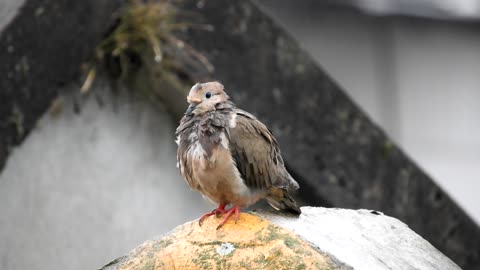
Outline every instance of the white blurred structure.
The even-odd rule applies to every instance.
[[[323,6],[313,1],[296,1],[262,0],[257,3],[290,33],[372,118],[377,123],[467,211],[480,224],[480,203],[478,197],[480,186],[480,23],[445,21],[407,17],[374,17],[343,7]],[[409,3],[434,3],[446,8],[452,4],[459,10],[467,9],[479,15],[478,1],[425,1],[395,1],[366,0],[358,2],[364,4],[381,2],[393,4]]]
[[[467,19],[478,19],[480,16],[480,1],[476,0],[342,0],[336,2],[357,7],[360,9],[373,14],[382,15],[409,15],[434,18]]]

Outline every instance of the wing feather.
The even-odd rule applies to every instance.
[[[177,150],[177,163],[181,173],[184,178],[188,184],[192,189],[199,189],[199,185],[194,181],[193,176],[192,167],[191,165],[193,161],[191,156],[188,155],[189,149],[193,146],[192,141],[189,140],[188,135],[193,132],[193,121],[192,117],[184,116],[181,120],[180,124],[176,130],[175,134],[177,138],[178,149]]]
[[[230,137],[230,151],[238,169],[248,187],[256,189],[267,189],[271,187],[290,188],[296,189],[299,186],[286,170],[283,161],[278,144],[272,133],[264,124],[259,121],[252,115],[239,109],[235,109],[232,114],[236,114],[234,127],[230,127],[227,133]]]

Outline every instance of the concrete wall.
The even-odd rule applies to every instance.
[[[45,115],[23,144],[10,155],[4,170],[0,175],[0,269],[96,269],[146,240],[162,234],[178,225],[195,218],[213,208],[198,193],[191,191],[178,172],[176,166],[176,146],[174,142],[174,132],[176,125],[164,111],[156,109],[144,101],[121,92],[113,96],[107,83],[91,90],[96,94],[84,99],[78,97],[79,86],[73,86],[69,89],[78,94],[64,96],[63,110],[57,116]],[[73,98],[81,102],[81,113],[74,113]]]
[[[373,119],[456,200],[480,224],[480,206],[477,193],[480,188],[480,95],[480,75],[480,29],[477,25],[406,18],[376,18],[345,9],[326,7],[312,1],[293,2],[289,1],[266,0],[256,2],[289,32]]]

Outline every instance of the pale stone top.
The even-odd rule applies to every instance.
[[[355,210],[328,208],[303,207],[301,217],[286,216],[276,212],[259,211],[252,214],[242,214],[236,225],[231,219],[219,231],[216,228],[221,219],[213,216],[206,219],[202,227],[198,226],[198,221],[189,222],[178,227],[168,234],[158,239],[146,242],[132,251],[129,255],[121,257],[105,266],[102,270],[121,269],[127,270],[146,269],[339,269],[363,269],[367,270],[382,269],[460,269],[457,265],[397,219],[386,216],[379,212],[368,210]]]
[[[441,269],[460,269],[456,264],[420,236],[413,231],[405,224],[397,219],[387,216],[380,212],[368,210],[355,210],[331,208],[301,207],[302,215],[298,218],[282,216],[277,213],[265,212],[257,213],[261,216],[282,227],[290,230],[307,240],[322,251],[333,255],[340,261],[356,269],[430,269],[434,270]]]

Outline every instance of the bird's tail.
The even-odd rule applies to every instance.
[[[274,209],[279,210],[283,210],[291,213],[296,215],[300,215],[301,214],[301,210],[300,209],[295,201],[286,189],[276,188],[272,188],[269,193],[269,194],[266,198],[267,201]]]

